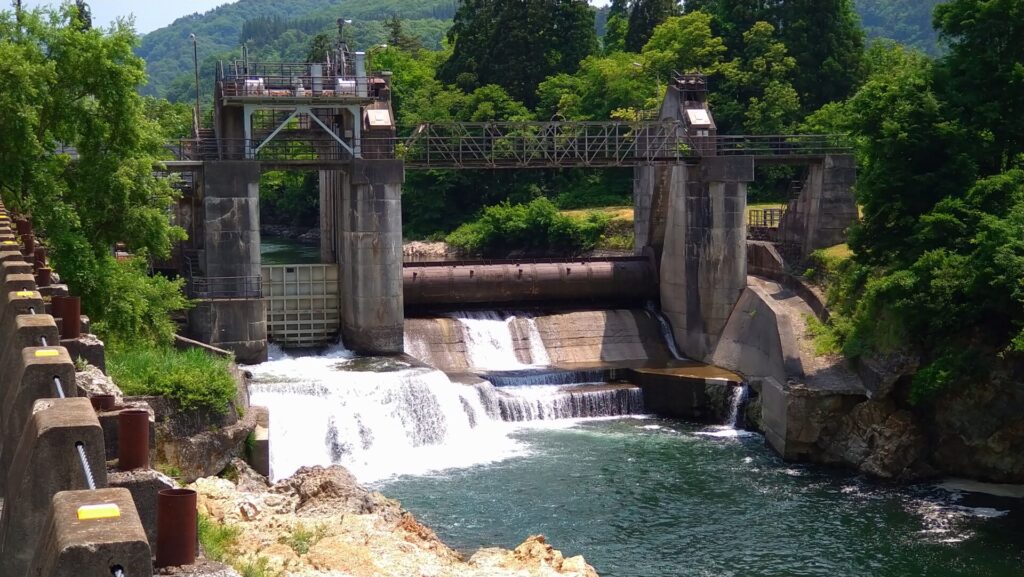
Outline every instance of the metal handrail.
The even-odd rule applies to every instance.
[[[190,298],[199,299],[257,299],[262,298],[262,275],[254,276],[224,277],[205,277],[193,276],[188,279],[188,290]]]

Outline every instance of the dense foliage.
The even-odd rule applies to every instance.
[[[172,243],[183,238],[183,231],[169,223],[167,213],[176,196],[167,179],[158,178],[152,169],[163,153],[164,139],[181,128],[180,110],[144,100],[136,91],[146,80],[142,61],[132,53],[136,38],[131,28],[122,22],[108,29],[92,28],[72,4],[55,11],[0,12],[0,127],[0,193],[8,206],[33,216],[36,226],[43,231],[61,275],[74,293],[83,297],[83,308],[111,340],[167,341],[172,333],[167,313],[185,306],[178,283],[147,277],[144,264],[116,262],[111,252],[117,242],[142,259],[168,257]],[[76,158],[58,152],[64,146],[74,147]],[[166,125],[156,123],[149,113],[169,119]]]
[[[545,198],[538,198],[526,204],[516,204],[504,203],[486,208],[479,219],[463,225],[450,234],[446,239],[449,244],[464,251],[489,256],[503,256],[513,251],[520,251],[526,254],[556,254],[570,256],[592,249],[598,243],[610,219],[605,215],[593,213],[582,219],[562,214],[554,204]]]
[[[869,79],[848,101],[822,113],[815,120],[846,127],[858,137],[863,168],[857,190],[865,215],[851,238],[853,258],[839,266],[830,296],[835,309],[832,325],[834,341],[849,356],[908,349],[922,357],[923,365],[915,377],[913,395],[919,402],[938,390],[983,378],[996,366],[1024,358],[1024,160],[1018,124],[1024,68],[1024,7],[1013,1],[951,0],[936,9],[935,25],[949,45],[949,54],[935,62],[898,46],[878,45],[868,53]],[[967,70],[969,62],[991,66],[983,76]]]
[[[934,8],[944,0],[856,0],[857,10],[861,17],[864,30],[869,37],[894,40],[906,46],[915,48],[932,55],[938,55],[940,51],[937,34],[932,25],[932,15]]]

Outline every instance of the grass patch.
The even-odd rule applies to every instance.
[[[206,558],[218,562],[228,562],[230,555],[230,550],[235,544],[240,533],[238,528],[219,523],[205,515],[199,515],[198,530],[199,541]]]
[[[116,346],[107,350],[107,362],[109,373],[125,394],[131,396],[158,395],[174,400],[185,410],[205,409],[220,413],[225,412],[236,394],[235,382],[229,370],[230,359],[217,357],[197,349],[182,351],[169,347],[138,346],[134,347]]]
[[[281,543],[286,544],[298,554],[303,555],[307,554],[311,548],[313,546],[326,536],[327,528],[322,525],[317,525],[311,529],[299,523],[290,535],[281,538]]]
[[[808,332],[811,336],[813,340],[815,356],[823,356],[837,354],[842,352],[841,340],[828,324],[821,322],[818,318],[808,314],[805,318]]]

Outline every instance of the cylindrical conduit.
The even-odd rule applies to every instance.
[[[149,468],[149,412],[144,409],[125,409],[119,413],[118,450],[118,466],[121,471]]]
[[[197,495],[195,491],[184,489],[168,489],[158,492],[157,509],[157,537],[155,559],[155,567],[176,567],[194,564],[197,553]]]
[[[52,299],[52,316],[62,319],[61,328],[61,339],[78,339],[81,335],[81,303],[80,298],[75,296],[65,297],[54,296]]]
[[[637,258],[551,262],[458,263],[452,264],[433,263],[405,265],[404,270],[404,298],[406,307],[446,305],[561,301],[644,301],[658,296],[658,284],[656,272],[649,258]]]

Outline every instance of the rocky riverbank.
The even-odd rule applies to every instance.
[[[199,511],[213,522],[235,528],[235,537],[226,549],[227,557],[236,565],[263,566],[268,574],[301,577],[375,576],[474,577],[598,577],[593,568],[580,556],[566,558],[539,536],[532,536],[514,550],[482,548],[467,559],[443,543],[434,532],[420,523],[396,501],[364,488],[342,467],[303,467],[292,477],[271,485],[237,459],[233,464],[235,481],[215,477],[200,479],[190,486],[199,493]]]

